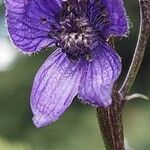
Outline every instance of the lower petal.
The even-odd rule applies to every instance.
[[[77,94],[80,80],[81,76],[80,68],[80,64],[78,63],[73,63],[66,57],[65,53],[62,53],[61,50],[58,50],[52,54],[46,61],[42,66],[36,75],[35,80],[33,84],[33,87],[31,97],[31,106],[33,114],[34,115],[33,120],[34,124],[38,127],[46,126],[46,125],[50,124],[58,119],[70,105],[73,99]]]
[[[105,43],[101,43],[93,49],[93,61],[90,63],[85,62],[85,66],[82,77],[81,82],[79,89],[79,98],[85,102],[93,105],[105,107],[109,106],[112,102],[112,90],[114,83],[118,78],[121,72],[121,64],[120,59],[117,53],[110,47]]]

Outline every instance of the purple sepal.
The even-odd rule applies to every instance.
[[[122,0],[102,0],[102,2],[107,8],[109,12],[110,19],[110,23],[104,27],[103,31],[107,37],[112,36],[126,36],[128,34],[129,30],[129,24],[126,12],[124,5],[124,1]]]
[[[120,58],[116,52],[106,43],[99,43],[93,50],[93,61],[92,61],[89,63],[86,62],[84,65],[83,72],[80,85],[78,94],[80,99],[84,100],[83,101],[83,102],[103,107],[107,107],[111,104],[112,100],[112,90],[114,83],[118,78],[121,72],[121,62]]]
[[[20,0],[14,0],[16,1],[10,0],[5,0],[6,10],[6,14],[7,22],[9,33],[14,44],[15,45],[23,51],[28,53],[40,51],[42,48],[47,47],[54,43],[56,41],[55,38],[49,36],[55,25],[56,26],[58,27],[57,18],[58,15],[60,10],[60,7],[55,0],[51,0],[51,2],[48,0]]]
[[[34,123],[37,127],[41,127],[50,124],[59,118],[69,106],[71,103],[73,99],[77,94],[81,76],[80,63],[76,64],[71,63],[66,56],[66,54],[61,52],[61,50],[56,50],[45,62],[39,70],[37,74],[36,75],[33,85],[31,97],[31,106],[34,117],[33,116],[33,121]]]

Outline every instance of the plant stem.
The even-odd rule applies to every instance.
[[[97,114],[98,122],[103,138],[106,150],[124,150],[124,139],[123,130],[122,115],[122,111],[120,107],[120,98],[118,92],[114,92],[113,95],[113,103],[110,107],[105,109],[106,108],[97,108]]]
[[[119,92],[123,99],[126,97],[129,91],[132,86],[138,72],[142,62],[143,58],[147,43],[148,40],[150,35],[150,0],[139,0],[140,11],[140,15],[141,19],[140,22],[140,28],[139,35],[137,43],[135,50],[135,52],[128,72],[124,82]]]
[[[138,40],[137,44],[131,65],[127,75],[123,84],[119,92],[114,88],[112,96],[112,100],[113,100],[112,104],[107,108],[102,108],[98,107],[97,110],[97,114],[98,122],[103,138],[106,150],[125,150],[124,145],[124,135],[123,131],[122,114],[122,108],[123,110],[122,104],[124,103],[123,99],[124,100],[133,84],[137,74],[142,62],[144,54],[148,39],[150,35],[150,0],[139,0],[140,10],[140,15],[141,19],[140,20],[140,28]],[[111,39],[110,43],[111,43],[114,48],[113,40]]]

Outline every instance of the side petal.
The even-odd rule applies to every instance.
[[[42,66],[36,75],[33,85],[33,87],[31,97],[31,108],[34,116],[33,119],[34,124],[38,127],[46,126],[46,125],[50,124],[58,119],[70,105],[73,99],[77,94],[80,80],[81,76],[80,65],[79,63],[73,63],[66,57],[65,53],[62,53],[60,49],[51,55]]]
[[[107,24],[103,30],[104,31],[106,36],[122,36],[127,34],[129,29],[128,20],[123,0],[102,0],[103,6],[104,4],[107,8],[109,13],[110,18],[110,22],[108,25]]]
[[[112,101],[111,94],[112,94],[112,90],[114,83],[119,76],[121,71],[121,64],[120,59],[117,53],[105,43],[106,44],[100,44],[93,49],[93,60],[89,63],[85,62],[85,65],[78,94],[80,99],[84,101],[83,102],[98,106],[106,107],[110,105]]]
[[[10,36],[13,42],[17,47],[26,52],[35,52],[41,50],[43,47],[48,46],[54,42],[55,40],[54,36],[52,37],[50,33],[58,26],[57,21],[57,16],[61,8],[57,2],[58,1],[52,0],[23,0],[5,0],[6,12],[6,14],[8,29]]]

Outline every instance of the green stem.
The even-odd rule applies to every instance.
[[[115,89],[112,95],[112,97],[113,103],[107,108],[97,108],[97,114],[98,122],[103,138],[106,150],[124,150],[124,137],[123,130],[122,115],[122,111],[125,100],[125,98],[127,95],[129,91],[132,86],[137,74],[142,62],[147,43],[148,39],[150,35],[150,0],[139,0],[140,10],[140,14],[141,18],[140,23],[140,29],[138,41],[130,68],[123,84],[121,88],[118,93]],[[111,40],[110,43],[114,43]],[[114,47],[114,44],[111,45]]]
[[[122,110],[120,108],[120,98],[118,93],[116,92],[114,92],[113,95],[113,103],[110,107],[105,109],[106,108],[97,108],[97,114],[98,122],[103,138],[106,150],[124,150],[124,140],[123,131],[122,114]]]
[[[137,43],[135,50],[135,52],[128,72],[124,82],[119,92],[123,99],[126,97],[133,84],[140,67],[143,59],[146,47],[150,34],[150,0],[139,0],[140,12],[140,17],[141,19],[140,24],[140,28],[139,35]]]

